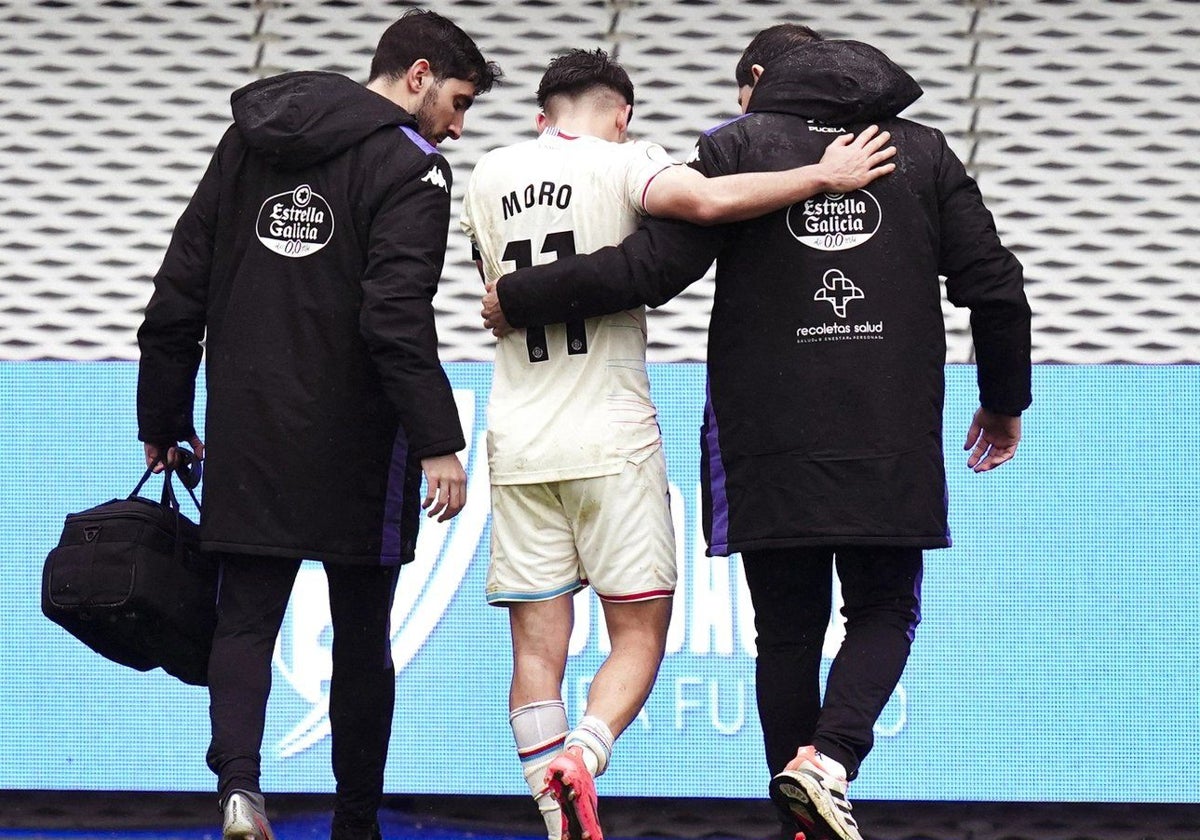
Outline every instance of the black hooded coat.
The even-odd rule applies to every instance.
[[[392,102],[339,74],[302,72],[257,81],[232,94],[234,125],[224,134],[192,199],[176,225],[138,335],[141,352],[137,398],[140,440],[160,444],[188,439],[193,433],[194,382],[203,351],[207,357],[206,461],[201,529],[206,549],[356,563],[395,564],[412,560],[419,520],[420,458],[460,451],[465,443],[451,388],[439,361],[432,302],[441,273],[448,234],[451,174],[445,159],[416,132],[416,119]]]
[[[747,113],[703,135],[693,165],[708,176],[789,168],[817,161],[832,138],[876,124],[890,132],[898,151],[896,171],[849,195],[820,195],[755,220],[714,228],[649,219],[619,246],[516,272],[501,279],[497,288],[505,317],[514,326],[550,323],[628,308],[637,304],[660,305],[704,274],[715,257],[718,267],[708,346],[709,390],[701,439],[704,527],[711,554],[806,545],[876,545],[927,548],[949,546],[942,426],[946,348],[939,275],[945,276],[948,300],[970,308],[982,406],[1016,416],[1030,403],[1030,316],[1020,263],[1001,243],[978,189],[939,131],[896,116],[922,94],[916,82],[875,48],[851,41],[814,41],[795,49],[769,66],[755,85]]]

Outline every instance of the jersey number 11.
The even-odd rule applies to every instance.
[[[555,259],[576,254],[573,231],[561,231],[546,235],[540,254],[555,253]],[[517,269],[533,266],[532,240],[525,239],[511,241],[507,243],[501,260],[514,262]],[[546,361],[550,358],[545,328],[540,326],[527,328],[527,346],[529,362],[534,363]],[[588,350],[585,323],[582,319],[566,322],[567,351],[568,355],[586,354]]]

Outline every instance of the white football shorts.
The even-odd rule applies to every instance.
[[[488,603],[500,606],[516,602],[547,600],[591,585],[602,600],[618,602],[671,597],[678,577],[664,451],[661,447],[638,465],[629,461],[619,474],[546,483],[493,485],[491,489],[492,514],[491,557],[485,590]]]

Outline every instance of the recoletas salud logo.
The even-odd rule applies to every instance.
[[[827,270],[822,277],[821,284],[813,296],[813,301],[829,303],[838,321],[805,324],[796,329],[796,339],[798,343],[806,343],[837,341],[850,339],[859,340],[881,340],[884,336],[884,321],[844,322],[848,315],[848,304],[853,301],[866,299],[866,294],[854,281],[837,268]]]
[[[847,303],[851,300],[864,298],[863,292],[847,277],[839,269],[830,269],[824,273],[821,287],[814,296],[814,300],[822,300],[831,304],[838,318],[845,318],[847,314],[846,309]]]
[[[391,655],[398,675],[421,650],[460,587],[485,529],[490,506],[477,503],[466,505],[457,517],[444,523],[423,519],[418,535],[415,559],[402,568],[391,614]],[[329,682],[332,672],[332,637],[327,585],[322,568],[306,565],[299,571],[274,653],[274,668],[310,709],[278,742],[275,749],[280,758],[295,756],[320,742],[330,734],[329,705]],[[487,499],[486,435],[476,428],[475,392],[456,389],[454,393],[463,430],[470,430],[473,439],[467,493],[472,500]]]
[[[271,251],[284,256],[296,258],[308,256],[322,249],[331,240],[334,229],[334,217],[328,202],[305,183],[290,191],[269,197],[261,206],[256,225],[256,233],[261,243]]]
[[[878,200],[866,190],[857,190],[844,194],[821,194],[792,205],[787,212],[787,227],[795,238],[806,246],[823,251],[837,251],[850,249],[867,242],[879,229],[882,219],[882,211]]]

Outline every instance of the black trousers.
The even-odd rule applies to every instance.
[[[336,790],[334,823],[373,826],[382,799],[383,779],[395,698],[395,674],[390,647],[390,613],[400,568],[326,563],[333,632],[329,709],[332,735],[331,748]],[[273,650],[301,561],[252,555],[221,554],[217,625],[208,673],[212,735],[206,763],[218,776],[218,793],[222,803],[234,789],[259,792],[260,752],[264,734],[266,707],[271,684]]]
[[[744,552],[743,563],[754,608],[757,637],[756,691],[769,771],[776,775],[800,748],[809,744],[843,764],[852,780],[873,744],[873,727],[903,673],[919,618],[922,553],[919,549],[869,547],[821,547]],[[822,650],[832,608],[832,572],[835,561],[844,599],[845,638],[829,670],[823,702],[819,682]]]

